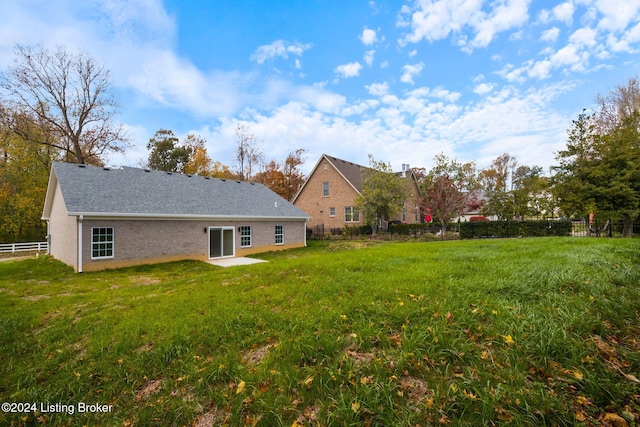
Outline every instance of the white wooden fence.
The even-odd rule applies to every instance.
[[[0,244],[0,253],[11,253],[33,251],[48,251],[48,242],[30,242],[28,243],[20,243],[4,244]]]

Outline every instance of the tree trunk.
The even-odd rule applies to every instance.
[[[623,220],[623,229],[622,231],[623,237],[633,237],[633,220],[634,219],[629,216],[625,216]]]

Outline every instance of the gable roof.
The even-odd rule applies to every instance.
[[[362,189],[362,171],[369,168],[362,166],[357,164],[333,157],[327,155],[323,155],[345,179],[349,183],[354,187],[359,194]]]
[[[313,175],[322,162],[323,159],[327,160],[344,179],[357,193],[361,193],[362,175],[362,170],[367,168],[363,166],[324,154],[322,154],[320,158],[305,181],[296,194],[292,199],[293,204],[302,192]]]
[[[208,218],[231,219],[237,218],[268,219],[285,219],[306,220],[308,215],[266,187],[261,184],[150,170],[130,167],[110,168],[55,162],[52,167],[43,214],[43,219],[48,219],[51,211],[56,184],[59,185],[68,215],[104,216],[109,217],[188,218]]]

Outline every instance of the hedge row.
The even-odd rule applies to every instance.
[[[572,227],[571,221],[492,221],[488,222],[468,222],[460,224],[460,238],[465,239],[488,237],[530,237],[553,236],[567,236],[571,235]]]
[[[572,225],[571,221],[471,221],[473,222],[455,223],[448,224],[447,229],[450,232],[459,232],[462,239],[467,239],[487,237],[529,237],[552,236],[567,236],[571,234],[572,229]],[[393,234],[408,235],[420,235],[430,233],[434,234],[440,232],[440,225],[433,223],[424,223],[420,224],[390,224],[389,228],[389,232]]]
[[[439,224],[431,223],[407,224],[402,224],[390,223],[388,229],[389,233],[393,234],[406,235],[423,234],[430,233],[434,234],[439,232],[441,228]]]

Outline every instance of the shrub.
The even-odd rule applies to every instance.
[[[474,221],[460,224],[460,238],[467,239],[486,237],[530,237],[553,236],[566,236],[570,235],[572,229],[572,225],[571,221],[491,221],[487,222],[483,221]]]

